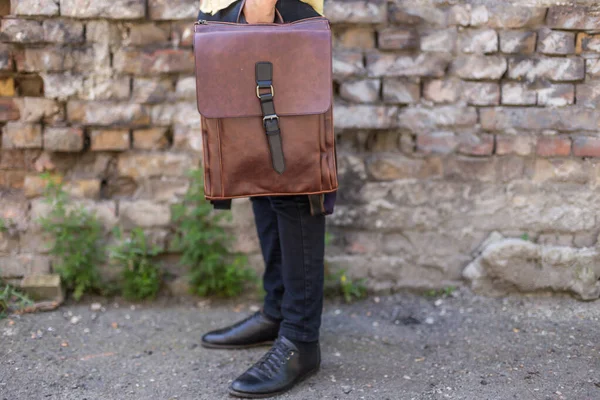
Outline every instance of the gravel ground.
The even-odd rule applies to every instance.
[[[467,399],[472,400],[503,399],[550,400],[559,399],[600,400],[600,303],[584,303],[565,297],[511,297],[504,299],[482,298],[465,290],[446,298],[429,298],[407,293],[371,299],[351,305],[328,303],[325,310],[322,334],[323,362],[321,372],[281,398],[286,399]],[[0,400],[73,399],[144,399],[228,399],[226,387],[267,349],[220,351],[203,349],[199,344],[202,332],[237,321],[256,308],[256,304],[214,303],[165,299],[151,304],[132,305],[123,301],[104,303],[99,311],[91,303],[66,305],[54,312],[11,317],[0,322]]]

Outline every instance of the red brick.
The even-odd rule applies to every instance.
[[[43,195],[46,188],[50,180],[56,184],[61,184],[63,179],[61,175],[51,175],[48,180],[44,178],[40,175],[34,175],[30,174],[25,177],[24,184],[24,193],[26,197],[30,198],[37,197]]]
[[[581,137],[575,137],[573,143],[573,153],[575,156],[586,157],[600,157],[600,138],[580,136]]]
[[[458,152],[464,154],[468,155],[481,156],[491,155],[493,153],[494,145],[494,136],[489,134],[473,135],[475,134],[463,134],[465,135],[460,135],[459,142]]]
[[[445,154],[452,153],[456,149],[458,142],[456,135],[452,132],[436,132],[432,133],[425,133],[417,135],[417,148],[418,150],[427,154],[434,153],[440,153]]]
[[[150,128],[148,129],[134,130],[133,135],[133,148],[137,149],[150,150],[156,150],[163,149],[169,146],[169,142],[167,136],[167,128]]]
[[[12,121],[20,119],[20,112],[18,107],[15,103],[13,99],[7,98],[0,98],[0,121]]]
[[[91,132],[91,151],[121,151],[129,149],[130,145],[130,139],[129,130],[95,130]]]
[[[44,132],[44,148],[49,151],[62,152],[78,152],[84,149],[84,135],[83,130],[79,128],[61,127],[47,127]]]
[[[335,36],[335,44],[345,48],[352,48],[367,49],[375,47],[375,31],[370,27],[351,27],[353,28],[340,29]],[[381,42],[381,33],[379,39]]]
[[[2,137],[2,147],[6,149],[31,149],[42,148],[43,143],[42,128],[40,124],[25,124],[17,122],[10,122],[4,127]]]
[[[25,178],[27,174],[27,171],[15,170],[9,170],[7,171],[0,171],[0,187],[4,186],[5,187],[9,187],[17,189],[22,189],[24,184]]]
[[[535,142],[535,138],[531,136],[496,135],[496,154],[501,155],[515,154],[517,155],[524,156],[532,154],[534,150]]]
[[[192,51],[181,49],[164,49],[152,50],[120,49],[114,56],[114,68],[120,72],[145,75],[146,74],[167,73],[190,72],[194,72],[194,57]]]
[[[35,169],[34,164],[39,157],[41,150],[0,150],[0,169],[24,169],[31,170]]]
[[[566,156],[570,155],[571,149],[571,139],[567,137],[557,136],[543,136],[539,137],[537,141],[536,152],[539,156],[549,157],[556,156]]]
[[[194,27],[189,22],[185,21],[186,22],[173,22],[171,26],[171,39],[173,43],[178,45],[179,48],[184,47],[193,47]]]

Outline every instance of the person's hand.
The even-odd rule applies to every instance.
[[[274,22],[275,16],[275,6],[278,0],[246,0],[243,11],[247,22],[250,23],[270,23]]]

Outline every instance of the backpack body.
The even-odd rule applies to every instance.
[[[326,205],[325,195],[337,191],[338,183],[332,109],[333,105],[331,35],[330,24],[307,4],[296,0],[280,0],[277,5],[278,19],[283,19],[284,24],[244,24],[242,15],[243,1],[239,1],[213,15],[201,14],[195,27],[194,46],[196,69],[198,110],[201,115],[202,129],[205,196],[212,201],[221,201],[241,197],[306,194],[312,196],[311,203],[316,207]]]

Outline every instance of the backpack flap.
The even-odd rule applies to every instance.
[[[198,23],[195,28],[194,47],[196,63],[197,97],[198,111],[206,118],[262,117],[263,113],[257,97],[259,93],[255,73],[256,63],[266,62],[273,64],[272,79],[274,102],[279,116],[323,114],[332,107],[332,62],[331,33],[328,20],[320,16],[285,24],[238,24],[215,22]]]

